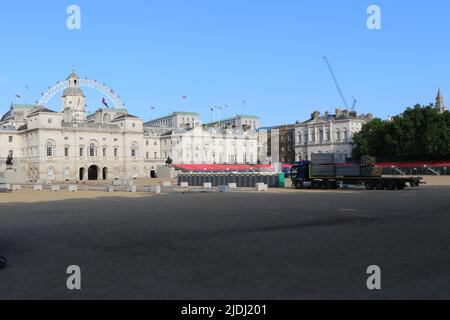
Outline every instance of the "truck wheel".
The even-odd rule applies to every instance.
[[[375,188],[375,183],[371,181],[367,181],[365,184],[366,190],[374,190]]]
[[[376,184],[375,188],[378,190],[384,190],[386,187],[385,183],[383,182],[385,181],[380,180],[376,182]]]
[[[387,181],[386,184],[386,189],[391,191],[396,190],[397,185],[396,185],[395,181]]]
[[[318,182],[319,181],[314,181],[312,184],[312,189],[317,190],[317,189],[321,189],[322,187],[322,183]]]
[[[397,189],[400,190],[404,190],[406,187],[406,183],[404,182],[398,181],[397,184]]]

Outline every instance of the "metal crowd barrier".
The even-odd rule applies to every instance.
[[[236,183],[238,188],[254,188],[259,183],[265,183],[270,188],[275,188],[284,187],[284,174],[246,173],[239,174],[225,173],[221,174],[213,173],[183,173],[178,176],[178,183],[187,182],[191,186],[202,186],[206,183],[211,183],[215,187],[232,183]]]

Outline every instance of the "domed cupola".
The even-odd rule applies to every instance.
[[[73,71],[66,80],[69,84],[69,87],[64,90],[62,97],[62,102],[64,117],[64,122],[82,122],[86,121],[86,115],[85,96],[79,85],[79,78],[75,71]]]

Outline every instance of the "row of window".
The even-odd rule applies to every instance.
[[[56,154],[56,147],[54,143],[53,142],[49,142],[46,149],[47,151],[47,157],[54,157]],[[89,148],[87,150],[87,155],[90,157],[97,157],[98,155],[98,148],[93,144],[91,144]],[[135,144],[131,148],[131,157],[137,157],[138,155],[138,148]],[[64,156],[69,158],[70,154],[70,148],[65,146],[64,151]],[[80,146],[79,151],[79,156],[84,158],[85,154],[85,148]],[[108,156],[107,148],[103,147],[105,148],[102,148],[102,154],[103,158]],[[114,151],[114,157],[118,157],[119,155],[119,148],[115,146]]]
[[[331,133],[332,132],[328,131],[324,134],[324,130],[319,130],[318,135],[316,135],[315,131],[313,130],[312,129],[310,134],[306,133],[302,135],[298,135],[297,138],[297,144],[305,144],[308,142],[316,142],[317,138],[319,142],[327,141],[331,141]],[[336,141],[347,141],[349,138],[349,134],[347,130],[342,131],[338,130],[336,132]]]

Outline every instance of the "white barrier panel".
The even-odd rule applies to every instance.
[[[223,185],[222,185],[218,187],[218,191],[222,193],[226,193],[230,191],[230,190],[229,186]]]
[[[23,188],[19,185],[13,185],[12,188],[13,191],[19,191]]]
[[[34,185],[33,188],[34,191],[43,191],[43,186],[41,185]]]
[[[180,185],[181,188],[189,188],[189,184],[186,182],[181,182]]]
[[[58,185],[52,185],[51,187],[51,191],[54,192],[60,192],[61,190],[60,186]]]
[[[76,185],[69,185],[68,188],[68,192],[78,192],[78,186]]]
[[[165,187],[172,187],[172,182],[163,182],[162,186]]]
[[[256,183],[256,191],[259,192],[264,192],[268,191],[268,186],[266,184],[262,183],[258,183],[257,185]]]
[[[151,192],[155,194],[160,194],[161,192],[161,187],[159,186],[152,186],[151,188]]]
[[[204,183],[204,188],[207,189],[212,189],[212,183]]]
[[[230,190],[233,189],[237,189],[237,184],[235,183],[230,183],[229,182],[228,187]]]
[[[105,191],[110,193],[114,192],[114,186],[107,186],[105,189]]]
[[[125,186],[125,192],[128,192],[133,193],[137,192],[137,188],[136,185],[127,185],[129,186]]]

